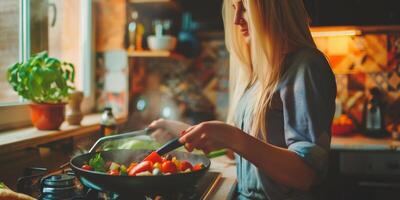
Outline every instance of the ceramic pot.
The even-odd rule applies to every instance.
[[[37,129],[42,130],[58,130],[61,125],[65,119],[65,103],[55,104],[44,104],[46,103],[38,104],[34,103],[29,105],[31,109],[31,119],[33,124]]]

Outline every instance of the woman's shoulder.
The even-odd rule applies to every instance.
[[[306,76],[310,78],[324,80],[334,80],[334,75],[327,59],[322,52],[315,48],[303,48],[290,53],[286,58],[285,63],[285,70],[282,76],[282,81],[286,82],[291,80],[304,78]]]
[[[303,66],[304,67],[321,66],[330,67],[326,57],[323,53],[316,48],[312,48],[308,47],[306,48],[302,48],[289,53],[287,59],[289,60],[285,63],[299,67]]]

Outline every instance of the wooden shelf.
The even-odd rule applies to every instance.
[[[101,114],[93,114],[84,116],[82,121],[81,126],[72,126],[65,122],[61,125],[60,130],[50,131],[42,131],[37,129],[33,127],[8,131],[0,133],[0,153],[5,153],[14,151],[47,143],[75,136],[88,134],[99,130],[100,128],[99,122],[101,121]],[[117,117],[117,123],[123,123],[127,119],[124,117]]]
[[[128,51],[128,57],[141,58],[169,58],[180,59],[184,59],[184,56],[179,54],[168,51],[151,51],[145,50],[147,51]]]
[[[167,3],[172,2],[172,0],[130,0],[130,3]]]
[[[158,4],[162,4],[163,6],[163,8],[167,8],[178,11],[181,11],[182,9],[181,5],[175,0],[129,0],[129,3],[137,5],[150,6],[158,6]]]

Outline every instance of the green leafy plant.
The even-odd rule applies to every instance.
[[[41,52],[31,57],[28,61],[20,63],[21,62],[16,63],[9,68],[7,74],[7,79],[12,87],[19,95],[25,99],[30,100],[36,103],[61,103],[66,101],[70,90],[74,90],[73,84],[75,73],[73,64],[61,61],[55,58],[49,57],[47,52]]]

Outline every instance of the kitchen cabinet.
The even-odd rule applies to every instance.
[[[324,199],[331,200],[345,200],[349,199],[356,200],[376,200],[380,199],[391,200],[398,199],[400,195],[400,142],[388,138],[380,139],[368,138],[361,135],[354,135],[349,137],[333,137],[331,145],[332,151],[330,157],[330,165],[326,181],[320,189]]]
[[[332,26],[355,25],[363,26],[376,25],[393,25],[400,24],[400,4],[398,0],[379,0],[381,1],[373,0],[337,0],[333,1],[329,0],[304,0],[306,6],[311,18],[313,26]]]

